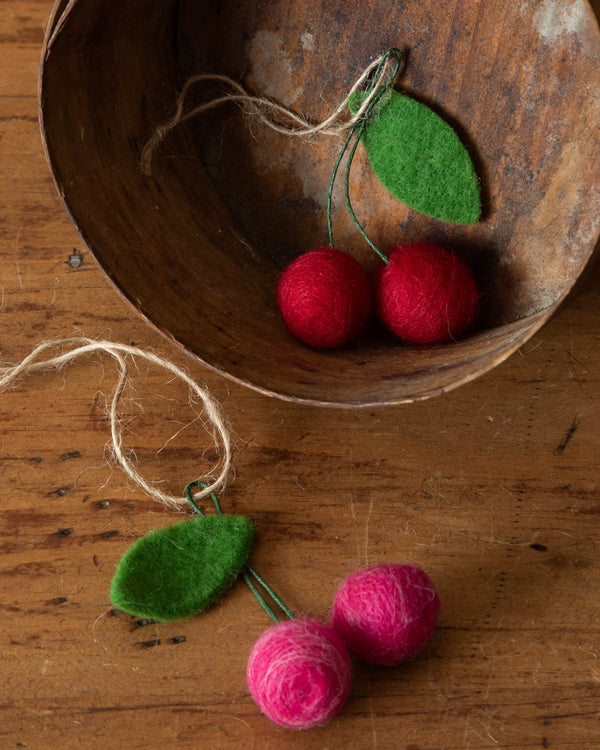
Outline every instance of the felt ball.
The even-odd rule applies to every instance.
[[[284,727],[302,729],[314,727],[325,723],[340,711],[348,696],[351,684],[351,663],[346,646],[337,633],[329,626],[312,619],[296,619],[279,623],[265,632],[256,643],[251,653],[247,668],[247,681],[252,696],[263,713],[274,722]]]
[[[372,664],[391,665],[417,655],[434,631],[440,607],[439,596],[430,578],[423,570],[408,564],[381,564],[353,573],[346,578],[337,592],[331,612],[332,626],[349,647],[361,659]]]
[[[389,252],[389,263],[380,265],[376,270],[374,281],[378,315],[391,331],[407,342],[427,345],[447,342],[456,338],[472,325],[479,309],[479,291],[469,268],[464,262],[451,252],[430,244],[416,242],[392,247]]]
[[[318,348],[337,348],[347,343],[363,329],[372,313],[372,294],[368,277],[359,263],[346,253],[330,247],[322,247],[303,254],[291,262],[282,273],[279,281],[277,298],[280,311],[288,330],[297,338],[310,346]]]

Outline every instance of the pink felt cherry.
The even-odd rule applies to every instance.
[[[331,625],[355,655],[367,662],[382,665],[391,665],[416,655],[423,647],[434,631],[440,607],[440,601],[436,588],[427,574],[419,568],[408,564],[381,564],[355,572],[346,578],[336,594],[331,613]]]
[[[294,619],[279,623],[264,632],[252,649],[247,668],[247,681],[251,695],[262,712],[275,723],[288,728],[305,729],[324,724],[341,710],[349,694],[352,676],[350,660],[346,646],[338,634],[329,626],[312,619]]]

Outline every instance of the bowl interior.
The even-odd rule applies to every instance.
[[[587,1],[501,3],[478,1],[400,3],[378,0],[359,5],[325,0],[214,1],[80,0],[58,3],[49,26],[42,64],[40,105],[45,143],[55,180],[74,222],[104,271],[129,301],[164,333],[213,368],[265,392],[310,402],[347,405],[398,403],[432,396],[476,377],[504,359],[538,329],[566,295],[590,257],[600,228],[600,143],[589,135],[599,127],[599,28]],[[449,247],[471,264],[485,297],[479,329],[451,346],[409,348],[381,330],[370,329],[353,346],[332,353],[311,350],[289,337],[274,304],[279,270],[296,254],[327,243],[326,202],[328,183],[342,140],[329,136],[304,139],[281,135],[246,117],[231,103],[175,128],[154,157],[152,176],[144,177],[137,166],[141,148],[155,127],[171,116],[178,91],[188,76],[202,72],[221,73],[238,80],[255,93],[271,97],[319,122],[335,108],[370,60],[393,45],[405,52],[398,88],[432,106],[458,129],[472,154],[482,181],[485,217],[474,228],[451,225],[418,215],[388,195],[374,177],[360,149],[353,165],[351,187],[354,208],[371,237],[382,247],[420,238]],[[335,243],[370,269],[376,259],[357,233],[345,210],[341,179],[333,195]],[[201,84],[190,92],[190,107],[223,92]]]

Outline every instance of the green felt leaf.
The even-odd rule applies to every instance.
[[[376,107],[363,133],[362,140],[373,169],[380,181],[389,192],[408,206],[426,215],[448,222],[459,224],[476,224],[481,216],[481,206],[479,184],[472,160],[453,128],[427,106],[396,91],[389,91],[382,99],[382,103]],[[349,110],[355,115],[366,96],[365,92],[356,92],[349,98]]]
[[[151,532],[134,543],[121,559],[113,579],[110,592],[111,601],[116,607],[135,616],[161,621],[171,621],[189,617],[210,607],[229,590],[248,561],[254,537],[254,527],[251,521],[241,516],[225,515],[200,516]]]

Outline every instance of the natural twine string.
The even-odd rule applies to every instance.
[[[180,509],[188,503],[188,497],[177,497],[159,490],[141,477],[123,450],[121,421],[118,409],[121,398],[128,381],[127,359],[142,359],[169,372],[186,383],[190,390],[202,403],[206,419],[206,426],[219,449],[220,460],[211,477],[218,472],[216,479],[196,484],[199,489],[193,497],[197,502],[223,488],[231,465],[230,435],[218,406],[208,391],[197,383],[184,371],[169,361],[152,353],[133,346],[105,341],[98,341],[83,337],[74,337],[61,340],[44,342],[38,346],[17,365],[0,367],[0,391],[14,384],[19,378],[36,372],[58,370],[84,355],[96,352],[108,354],[116,361],[118,368],[118,381],[109,406],[109,417],[114,458],[129,478],[155,500],[172,509]],[[58,355],[40,359],[44,353],[59,346],[68,350]]]
[[[174,115],[164,123],[158,126],[143,147],[139,164],[140,170],[145,176],[150,176],[152,171],[152,161],[157,149],[171,131],[180,124],[202,113],[210,110],[224,103],[236,103],[249,115],[254,116],[263,124],[277,132],[285,135],[307,137],[319,134],[326,135],[339,135],[351,130],[371,108],[371,104],[380,92],[382,83],[388,79],[387,88],[397,73],[397,68],[386,52],[370,63],[356,81],[344,99],[331,115],[320,123],[313,123],[303,116],[284,106],[267,98],[250,95],[238,82],[226,76],[215,74],[201,74],[190,77],[184,85],[178,97]],[[185,112],[185,103],[190,87],[203,82],[214,82],[226,85],[233,89],[235,93],[222,96],[208,101]],[[375,69],[378,73],[368,95],[354,116],[348,118],[347,109],[348,101],[352,94],[359,90]]]

